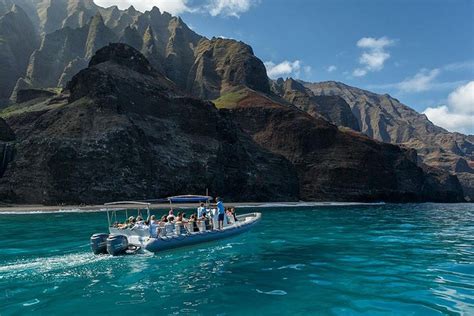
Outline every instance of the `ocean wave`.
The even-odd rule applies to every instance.
[[[80,266],[89,265],[96,262],[110,258],[109,256],[99,256],[88,253],[74,253],[76,254],[71,254],[49,257],[44,258],[44,257],[33,259],[22,259],[3,263],[0,267],[0,280],[23,277],[29,278],[35,275],[43,275],[50,272],[59,270],[66,271]]]

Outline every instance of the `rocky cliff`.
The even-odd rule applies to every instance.
[[[281,79],[272,82],[272,89],[275,93],[304,111],[315,117],[321,117],[338,126],[342,126],[350,128],[356,131],[360,131],[359,122],[352,112],[351,108],[343,98],[337,95],[314,95],[311,90],[303,86],[303,84],[291,78],[285,80]]]
[[[342,131],[322,118],[312,116],[291,105],[287,105],[274,98],[270,98],[260,93],[251,92],[241,93],[241,97],[232,102],[226,104],[224,111],[261,146],[272,152],[283,156],[293,163],[298,172],[300,188],[300,198],[304,200],[361,201],[449,201],[453,202],[463,200],[462,192],[458,179],[439,169],[418,167],[416,151],[375,141],[359,133]]]
[[[16,134],[16,154],[0,181],[0,195],[2,200],[26,203],[96,203],[120,199],[138,199],[155,198],[174,194],[205,192],[206,188],[215,193],[236,200],[295,200],[299,195],[297,177],[294,167],[280,155],[272,153],[262,148],[217,110],[212,103],[202,101],[183,95],[174,83],[157,72],[138,51],[124,44],[112,44],[98,51],[91,61],[89,67],[75,75],[61,96],[31,103],[26,107],[14,106],[7,117],[7,121]]]
[[[363,133],[374,139],[385,142],[402,145],[416,149],[422,162],[428,165],[446,170],[453,173],[458,174],[464,189],[466,197],[474,201],[473,189],[474,177],[474,142],[472,137],[458,133],[451,133],[435,125],[427,119],[425,115],[419,113],[390,96],[377,94],[337,82],[301,83],[315,95],[326,96],[337,96],[343,98],[350,106],[354,115],[357,119]]]
[[[31,21],[23,10],[18,5],[13,5],[10,10],[0,17],[0,104],[5,102],[10,96],[17,81],[25,72],[27,68],[30,55],[37,47],[39,43],[39,38]]]
[[[196,49],[196,57],[187,81],[187,88],[192,94],[205,99],[215,99],[228,92],[245,87],[266,93],[270,92],[268,81],[265,68],[262,62],[255,56],[251,47],[241,42],[233,40],[217,38],[210,39],[212,40],[202,39]]]
[[[15,134],[9,126],[4,120],[0,118],[0,178],[2,177],[9,164],[14,158],[14,146]]]
[[[73,29],[68,27],[62,29],[46,35],[41,43],[41,47],[32,54],[25,80],[31,87],[38,88],[43,88],[60,86],[65,83],[78,71],[86,64],[95,51],[112,41],[116,40],[115,34],[106,27],[101,15],[98,14],[91,18],[88,24],[83,27]]]

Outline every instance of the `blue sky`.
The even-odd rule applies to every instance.
[[[374,0],[254,0],[95,0],[102,4],[117,4],[124,7],[131,3],[141,11],[154,4],[163,9],[182,16],[183,20],[198,33],[208,37],[221,36],[244,41],[252,46],[256,55],[265,62],[270,76],[294,77],[309,81],[334,80],[380,93],[388,93],[420,112],[425,111],[432,121],[452,131],[474,133],[474,0],[396,0],[392,1]]]

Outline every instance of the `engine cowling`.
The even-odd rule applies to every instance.
[[[128,248],[128,240],[126,236],[120,235],[111,235],[107,238],[106,243],[107,252],[109,253],[109,254],[114,256],[124,254],[125,252]]]
[[[90,239],[90,245],[92,250],[94,254],[107,254],[107,239],[109,236],[109,234],[103,233],[96,233],[98,234],[93,234]]]

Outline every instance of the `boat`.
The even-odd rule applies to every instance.
[[[189,246],[231,237],[247,232],[261,220],[261,213],[255,212],[236,216],[237,221],[225,218],[223,229],[212,229],[217,226],[217,221],[216,210],[207,207],[208,214],[211,214],[210,220],[210,225],[207,226],[202,222],[198,224],[199,231],[195,232],[192,226],[188,223],[180,224],[176,224],[172,231],[159,227],[157,234],[152,234],[149,226],[142,224],[129,225],[124,227],[119,220],[120,217],[125,219],[129,218],[130,209],[135,209],[136,216],[145,219],[150,217],[150,207],[151,203],[147,202],[125,201],[119,201],[104,204],[107,214],[109,233],[100,233],[92,235],[90,239],[91,248],[94,254],[127,255],[148,252],[154,253],[180,247]],[[171,203],[207,202],[207,206],[212,198],[208,196],[184,195],[165,198]]]

